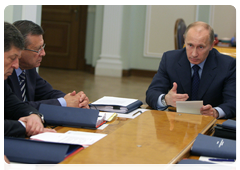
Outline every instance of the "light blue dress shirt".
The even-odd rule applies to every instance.
[[[66,107],[67,105],[66,100],[62,97],[60,98],[58,98],[58,100],[61,105],[61,106]],[[20,67],[17,69],[15,69],[17,77],[18,77],[18,81],[20,82],[19,75],[23,72],[21,71],[25,71],[26,70],[21,70]]]
[[[158,99],[157,104],[158,110],[164,110],[168,108],[165,106],[164,107],[161,101],[162,96],[166,94],[161,94]],[[216,109],[218,111],[219,115],[218,119],[219,118],[221,118],[225,116],[225,112],[219,107],[214,107],[214,109]],[[198,72],[199,74],[200,80],[201,78],[202,72],[206,59],[201,63],[197,65],[200,67],[200,68]],[[191,68],[192,72],[192,76],[194,72],[194,71],[192,67],[195,65],[191,63],[190,63],[192,70]]]

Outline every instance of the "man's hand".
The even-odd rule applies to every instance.
[[[88,98],[84,93],[85,92],[80,91],[79,93],[76,93],[76,91],[71,92],[73,93],[69,93],[64,96],[65,101],[66,99],[67,105],[68,107],[72,107],[85,108],[89,108],[88,103],[89,103],[89,99]]]
[[[44,127],[44,132],[51,132],[56,133],[56,130],[55,129],[45,128]]]
[[[77,95],[81,96],[80,97],[80,102],[79,107],[81,108],[85,108],[89,109],[89,105],[87,104],[89,104],[89,100],[85,93],[82,91],[80,91]]]
[[[31,114],[31,115],[25,117],[21,117],[19,120],[23,122],[24,124],[25,122],[26,128],[26,135],[29,136],[35,135],[39,133],[43,133],[44,132],[44,128],[41,120],[39,116],[35,114]]]
[[[200,113],[203,115],[212,116],[216,118],[220,117],[219,116],[219,114],[217,110],[212,107],[212,106],[208,104],[209,105],[206,105],[200,108]]]
[[[80,96],[78,95],[76,95],[76,91],[72,91],[74,92],[69,93],[64,96],[64,98],[67,104],[67,107],[79,107],[80,100]]]
[[[168,92],[169,93],[165,95],[165,100],[167,105],[170,105],[176,107],[176,101],[185,101],[189,98],[188,94],[177,94],[177,83],[175,82],[174,81],[172,89]]]

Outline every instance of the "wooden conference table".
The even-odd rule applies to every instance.
[[[219,51],[219,52],[224,54],[227,55],[228,55],[236,59],[236,47],[225,47],[215,46],[213,47]]]
[[[169,164],[176,163],[185,157],[189,157],[191,147],[195,139],[199,133],[210,135],[213,131],[213,127],[216,122],[215,118],[207,116],[188,114],[164,111],[149,110],[134,119],[116,118],[107,124],[110,124],[103,130],[98,130],[64,127],[55,127],[56,131],[64,133],[70,130],[101,133],[109,134],[99,141],[61,162],[61,164]]]

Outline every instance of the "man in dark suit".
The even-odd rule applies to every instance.
[[[46,80],[42,79],[36,71],[36,67],[40,66],[42,59],[42,57],[46,55],[44,48],[45,46],[44,42],[43,37],[44,32],[40,26],[31,21],[25,20],[21,20],[13,23],[19,30],[22,34],[24,38],[25,46],[24,50],[22,51],[22,55],[19,61],[19,68],[14,70],[12,75],[8,78],[7,82],[13,91],[19,99],[29,104],[38,109],[41,103],[56,105],[73,107],[88,108],[89,99],[82,91],[78,93],[74,92],[66,94],[58,90],[53,89],[52,87]],[[20,88],[21,74],[24,73],[25,79],[25,86]],[[21,88],[26,89],[22,92]]]
[[[21,51],[23,50],[24,46],[24,41],[22,36],[20,32],[11,24],[4,22],[4,136],[25,137],[25,135],[29,136],[33,135],[47,131],[55,132],[56,130],[44,129],[43,124],[44,120],[42,115],[36,109],[21,101],[16,97],[7,84],[5,80],[10,76],[13,70],[19,68],[19,59],[21,55]]]
[[[176,101],[197,100],[203,100],[204,106],[200,109],[201,115],[209,115],[218,118],[232,118],[236,117],[236,60],[229,56],[223,55],[213,48],[214,44],[214,33],[212,28],[207,24],[203,22],[196,22],[189,25],[185,33],[185,48],[164,53],[157,72],[154,77],[146,93],[146,101],[148,105],[154,109],[165,110],[168,106],[172,106],[176,107]],[[192,91],[196,86],[192,88],[192,78],[197,76],[200,82],[201,83],[197,83],[197,88],[196,97]],[[198,67],[198,71],[196,71],[196,76],[194,76],[194,67]]]

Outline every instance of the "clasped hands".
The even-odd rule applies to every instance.
[[[174,81],[172,89],[165,95],[165,100],[168,106],[169,105],[176,107],[176,101],[185,101],[189,98],[188,94],[178,94],[177,91],[177,83],[175,82]],[[203,115],[214,116],[212,117],[218,118],[219,114],[217,110],[212,107],[212,106],[208,104],[209,105],[202,106],[200,109],[200,113]]]
[[[88,98],[83,91],[81,91],[78,93],[75,92],[77,91],[72,91],[74,92],[69,93],[64,96],[65,101],[66,99],[67,107],[72,107],[85,108],[89,109],[89,100]]]

